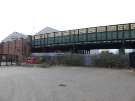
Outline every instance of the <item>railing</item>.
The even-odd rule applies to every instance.
[[[57,46],[63,45],[76,44],[94,43],[93,42],[97,43],[108,42],[122,42],[131,41],[135,41],[135,23],[130,23],[128,24],[123,24],[115,25],[103,26],[87,28],[79,29],[64,31],[57,32],[51,33],[47,33],[39,35],[36,35],[32,36],[32,47],[45,47],[58,45]]]
[[[4,54],[0,54],[0,66],[6,66],[13,65],[17,65],[18,63],[18,56],[14,55]]]

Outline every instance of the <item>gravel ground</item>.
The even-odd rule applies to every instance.
[[[0,101],[135,101],[135,73],[128,70],[104,69],[94,68],[72,67],[62,67],[40,68],[34,68],[12,67],[3,67],[1,68],[0,69]]]

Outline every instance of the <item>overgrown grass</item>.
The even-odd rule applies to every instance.
[[[114,54],[107,52],[103,52],[97,56],[93,56],[93,57],[92,61],[94,66],[102,67],[117,68],[128,68],[129,66],[129,60],[128,55],[122,55]]]
[[[61,62],[61,64],[71,66],[83,66],[83,57],[79,55],[75,54],[74,55],[72,54],[64,56],[63,55]]]
[[[41,64],[58,65],[62,65],[73,66],[83,66],[83,57],[79,55],[75,54],[66,54],[62,56],[52,56],[38,57],[38,63]]]
[[[102,53],[98,55],[90,56],[91,60],[90,58],[91,61],[88,61],[92,64],[90,65],[88,66],[100,67],[115,68],[128,68],[129,66],[129,60],[128,55],[122,55],[114,54],[107,52],[102,52]],[[74,66],[86,66],[84,62],[85,60],[85,56],[80,54],[65,54],[61,56],[51,56],[39,57],[38,59],[38,63],[40,64],[52,66],[50,65],[59,65]]]

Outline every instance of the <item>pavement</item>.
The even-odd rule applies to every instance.
[[[62,67],[54,66],[56,67],[44,68],[40,68],[8,67],[1,67],[0,70],[0,101],[135,101],[135,72],[128,70],[108,69],[100,68],[96,68],[74,67]]]

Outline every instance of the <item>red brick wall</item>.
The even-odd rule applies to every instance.
[[[16,55],[19,56],[20,61],[21,60],[27,57],[31,54],[31,44],[29,38],[27,39],[18,39],[13,41],[7,42],[6,42],[2,44],[4,46],[1,46],[0,52],[1,52],[4,54]],[[3,52],[2,51],[3,49]]]
[[[9,44],[9,54],[14,55],[15,55],[15,44],[14,46],[15,42],[13,41],[12,40]]]
[[[9,52],[8,53],[9,49],[9,42],[5,42],[7,43],[3,43],[3,54],[8,54]]]
[[[0,45],[0,54],[3,54],[3,50],[2,43]]]

